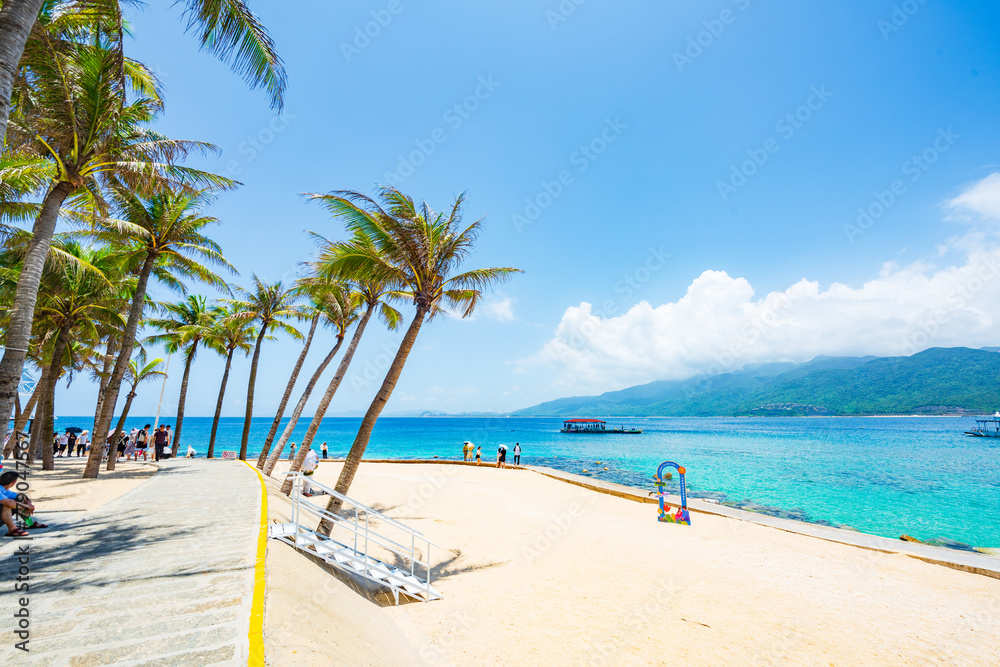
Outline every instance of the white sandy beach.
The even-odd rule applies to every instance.
[[[364,463],[350,495],[416,528],[447,549],[433,558],[443,565],[434,582],[445,600],[380,607],[357,594],[311,559],[276,541],[268,544],[265,637],[270,664],[323,664],[515,664],[996,664],[1000,635],[1000,580],[895,555],[857,548],[719,516],[695,514],[691,527],[657,523],[655,506],[597,493],[528,471],[452,465]],[[316,478],[333,486],[341,465],[327,462],[321,465]],[[273,520],[286,521],[288,505],[275,498],[270,507]]]

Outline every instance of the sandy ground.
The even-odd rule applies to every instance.
[[[109,473],[104,468],[104,462],[97,479],[81,479],[86,457],[63,457],[54,459],[55,469],[51,471],[41,471],[41,461],[36,462],[27,480],[30,486],[26,493],[39,511],[93,510],[118,497],[145,481],[157,471],[158,466],[153,463],[119,461],[114,472]],[[18,470],[10,459],[4,461],[4,470]]]
[[[378,607],[287,546],[272,541],[268,548],[269,662],[282,650],[308,651],[309,664],[549,664],[796,664],[997,664],[1000,641],[1000,580],[925,563],[912,558],[851,547],[723,517],[695,514],[692,527],[657,523],[655,507],[597,493],[526,471],[458,466],[364,463],[350,494],[419,530],[446,549],[432,554],[436,567],[434,585],[445,595],[445,600]],[[316,477],[332,485],[341,466],[324,462]]]

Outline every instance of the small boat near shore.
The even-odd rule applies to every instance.
[[[636,428],[625,428],[623,424],[617,428],[614,427],[608,428],[606,422],[602,420],[592,419],[570,419],[564,421],[560,433],[572,433],[577,434],[581,433],[592,434],[641,434],[643,430]]]
[[[974,431],[965,431],[966,435],[977,437],[1000,437],[1000,412],[996,412],[992,418],[976,419],[977,425]]]

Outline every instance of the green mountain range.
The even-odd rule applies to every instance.
[[[594,396],[557,399],[515,412],[519,416],[759,416],[929,414],[981,414],[1000,409],[1000,355],[995,348],[932,348],[908,357],[818,357],[806,363],[769,363],[707,378],[694,378],[682,381],[660,381]]]

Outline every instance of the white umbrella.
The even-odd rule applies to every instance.
[[[500,443],[499,448],[506,450],[508,449],[507,445],[501,444]]]
[[[471,445],[474,444],[470,441],[464,441],[463,444],[466,445]]]

